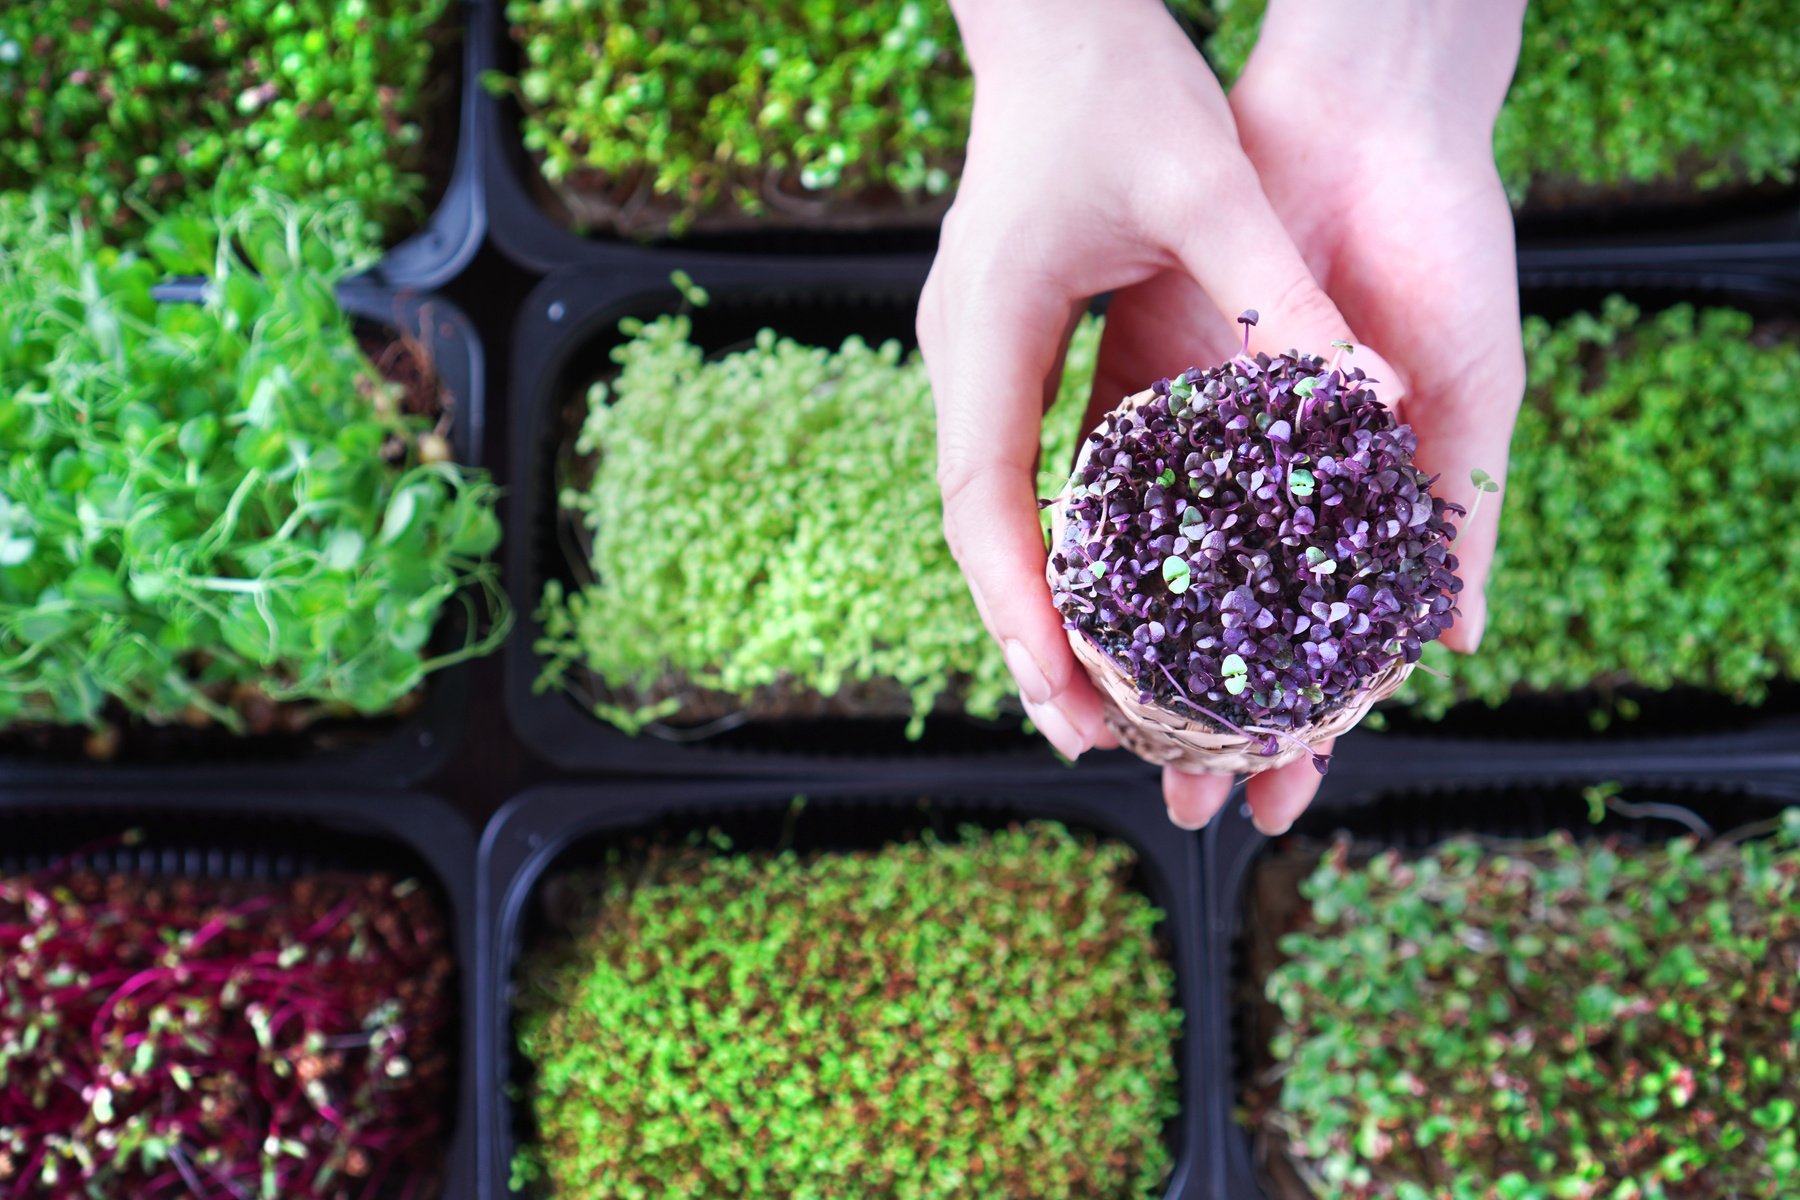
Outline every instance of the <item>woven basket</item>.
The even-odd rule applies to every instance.
[[[1066,630],[1072,649],[1101,694],[1105,721],[1124,747],[1149,762],[1195,773],[1255,774],[1291,763],[1308,753],[1301,743],[1311,746],[1346,732],[1362,720],[1374,704],[1392,695],[1413,671],[1413,665],[1398,661],[1372,677],[1358,694],[1281,739],[1276,754],[1262,754],[1261,739],[1249,738],[1200,718],[1181,715],[1162,705],[1141,703],[1138,686],[1128,671],[1079,630]],[[1051,556],[1069,540],[1065,502],[1052,507]],[[1131,412],[1150,399],[1152,392],[1146,390],[1124,398],[1107,419]],[[1096,443],[1085,439],[1070,479],[1085,466]],[[1056,569],[1047,563],[1047,575],[1054,589]]]

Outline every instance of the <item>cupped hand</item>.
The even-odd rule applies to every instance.
[[[1314,275],[1358,333],[1380,347],[1405,379],[1400,414],[1418,433],[1420,466],[1441,477],[1434,491],[1469,509],[1474,499],[1473,470],[1505,479],[1511,435],[1525,380],[1511,211],[1492,158],[1492,127],[1517,57],[1524,0],[1467,6],[1420,3],[1272,0],[1258,44],[1229,98],[1242,142],[1269,199]],[[1185,280],[1158,279],[1117,302],[1100,365],[1109,385],[1158,349],[1157,333],[1215,320],[1209,304]],[[1460,617],[1442,640],[1454,650],[1474,652],[1486,622],[1485,591],[1495,549],[1502,495],[1489,496],[1458,539]],[[1252,779],[1246,793],[1256,825],[1266,833],[1284,832],[1317,792],[1318,776],[1303,762]],[[1231,784],[1229,777],[1170,774],[1165,783],[1170,809],[1183,822],[1206,819],[1223,804]]]
[[[1094,295],[1174,278],[1191,304],[1220,324],[1251,306],[1263,314],[1252,347],[1326,346],[1354,336],[1281,223],[1238,139],[1230,107],[1210,71],[1158,0],[962,0],[955,7],[976,77],[975,105],[966,166],[920,305],[917,331],[936,399],[946,535],[989,631],[999,641],[1032,721],[1066,757],[1111,742],[1096,692],[1075,661],[1044,577],[1045,553],[1034,484],[1041,417],[1054,390],[1068,333],[1082,306]],[[1113,377],[1110,404],[1151,381],[1208,359],[1192,332],[1205,326],[1186,320],[1167,326],[1168,340],[1125,376]],[[1381,377],[1386,366],[1364,351],[1356,364]],[[1198,827],[1192,807],[1172,812],[1184,826]]]

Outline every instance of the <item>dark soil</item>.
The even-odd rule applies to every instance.
[[[769,231],[806,230],[849,233],[908,228],[935,228],[949,207],[954,195],[908,199],[890,189],[876,188],[855,192],[810,193],[800,187],[796,172],[766,177],[757,187],[766,207],[755,215],[728,201],[693,214],[681,236],[746,234]],[[670,237],[670,223],[681,215],[685,206],[675,198],[653,194],[650,178],[616,180],[598,172],[579,172],[554,185],[542,176],[540,155],[528,159],[531,187],[538,200],[555,218],[578,232],[597,230],[635,238]]]

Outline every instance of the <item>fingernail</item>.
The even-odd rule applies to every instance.
[[[1478,649],[1485,630],[1486,618],[1485,597],[1477,597],[1470,603],[1464,617],[1470,653]]]
[[[1173,807],[1167,810],[1169,821],[1178,828],[1188,831],[1198,831],[1203,827],[1204,822],[1190,822],[1177,815]]]
[[[1025,700],[1033,704],[1046,705],[1052,698],[1053,693],[1047,676],[1035,658],[1021,641],[1009,639],[1003,643],[1003,654],[1004,660],[1015,679]]]
[[[1074,760],[1087,748],[1087,744],[1077,729],[1060,708],[1053,704],[1037,704],[1027,700],[1025,706],[1028,715],[1039,730],[1055,748],[1067,758]]]
[[[1252,813],[1252,826],[1265,836],[1272,838],[1286,833],[1291,826],[1291,822],[1278,827],[1265,824],[1262,816]]]

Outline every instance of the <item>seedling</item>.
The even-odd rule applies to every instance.
[[[1453,619],[1456,563],[1448,548],[1457,507],[1431,495],[1428,478],[1413,464],[1414,436],[1377,400],[1363,371],[1337,372],[1315,356],[1248,354],[1249,332],[1259,315],[1243,313],[1245,351],[1222,366],[1157,382],[1144,402],[1102,421],[1064,507],[1067,531],[1051,555],[1052,593],[1069,629],[1087,638],[1131,674],[1143,702],[1191,712],[1275,750],[1277,744],[1358,695],[1368,680],[1397,663],[1413,663]]]
[[[835,349],[810,347],[766,329],[750,348],[710,359],[690,338],[692,321],[681,315],[633,324],[613,355],[618,373],[586,394],[585,422],[575,449],[592,471],[562,493],[562,511],[575,532],[578,588],[547,584],[540,613],[545,629],[542,686],[566,688],[602,718],[633,733],[656,721],[701,728],[714,719],[774,718],[840,695],[850,715],[908,717],[912,734],[940,707],[992,718],[1015,693],[1000,652],[985,630],[943,536],[932,392],[921,361],[891,342],[876,347],[854,337]],[[1088,320],[1076,332],[1058,401],[1045,421],[1042,486],[1061,486],[1085,409],[1099,330]],[[880,454],[871,453],[871,420],[882,429]]]
[[[1800,460],[1770,448],[1800,444],[1800,410],[1789,399],[1800,386],[1800,342],[1739,312],[1679,305],[1649,317],[1617,297],[1598,310],[1552,324],[1532,317],[1524,327],[1530,381],[1514,439],[1495,563],[1488,587],[1488,629],[1479,655],[1427,654],[1446,679],[1414,677],[1404,693],[1428,717],[1465,698],[1500,704],[1524,692],[1591,692],[1597,723],[1632,714],[1620,687],[1705,689],[1739,702],[1760,703],[1774,680],[1800,677],[1800,639],[1789,632],[1800,597],[1791,497],[1800,491]],[[1476,475],[1478,497],[1497,482]]]
[[[1579,844],[1563,833],[1525,843],[1458,838],[1415,860],[1390,851],[1365,860],[1336,843],[1301,889],[1308,906],[1297,930],[1280,939],[1281,963],[1261,984],[1281,1023],[1271,1047],[1276,1083],[1252,1090],[1249,1116],[1281,1145],[1316,1194],[1358,1199],[1437,1196],[1778,1197],[1789,1192],[1800,1155],[1800,1059],[1793,1040],[1794,959],[1800,949],[1800,812],[1719,839],[1682,837],[1648,848],[1611,840]],[[1677,806],[1625,800],[1604,784],[1585,793],[1593,813],[1668,819]]]
[[[198,217],[237,211],[264,187],[325,206],[353,201],[348,231],[364,249],[380,246],[423,217],[431,99],[441,104],[437,119],[453,121],[455,96],[429,86],[457,32],[449,0],[286,0],[282,3],[161,0],[148,8],[69,0],[36,1],[0,6],[0,193],[42,189],[54,212],[83,215],[98,238],[135,243],[149,231],[149,213]]]
[[[1164,1123],[1177,1112],[1175,976],[1153,936],[1160,913],[1127,883],[1134,857],[1123,844],[1085,840],[1054,824],[1036,823],[994,832],[966,829],[951,843],[931,836],[868,853],[727,854],[703,837],[637,859],[615,857],[602,876],[570,880],[564,891],[594,897],[567,940],[528,958],[519,974],[519,1051],[533,1066],[530,1102],[540,1139],[515,1158],[512,1183],[555,1200],[637,1194],[705,1200],[727,1195],[886,1195],[931,1200],[984,1196],[1150,1200],[1168,1186]]]
[[[456,1082],[450,1053],[454,968],[444,919],[417,880],[324,875],[280,887],[95,875],[62,867],[0,883],[0,1190],[8,1195],[58,1197],[182,1195],[202,1200],[373,1194],[384,1185],[395,1195],[425,1196],[441,1177],[446,1125],[442,1096]]]
[[[523,140],[551,185],[597,201],[622,228],[682,232],[699,217],[724,210],[818,221],[832,205],[877,211],[942,204],[957,182],[968,135],[974,88],[952,12],[941,0],[824,1],[805,5],[613,0],[574,5],[558,0],[508,0],[505,17],[521,52],[517,75],[490,72],[483,81],[490,90],[515,97],[524,111]],[[1170,7],[1193,19],[1205,19],[1200,0],[1175,0]]]
[[[321,213],[268,199],[215,222],[173,217],[150,232],[158,262],[104,248],[84,226],[17,203],[0,202],[0,304],[13,335],[0,340],[0,592],[0,728],[25,723],[96,727],[119,721],[219,726],[239,732],[300,725],[321,715],[391,714],[433,670],[493,649],[509,625],[491,554],[498,541],[497,490],[483,473],[440,460],[443,421],[442,398],[428,380],[415,394],[386,381],[367,357],[333,290],[362,260],[340,234],[342,210]],[[200,304],[158,303],[151,290],[166,272],[204,274],[210,297]],[[463,602],[465,587],[475,591],[463,641],[439,649],[430,643],[446,605]]]

